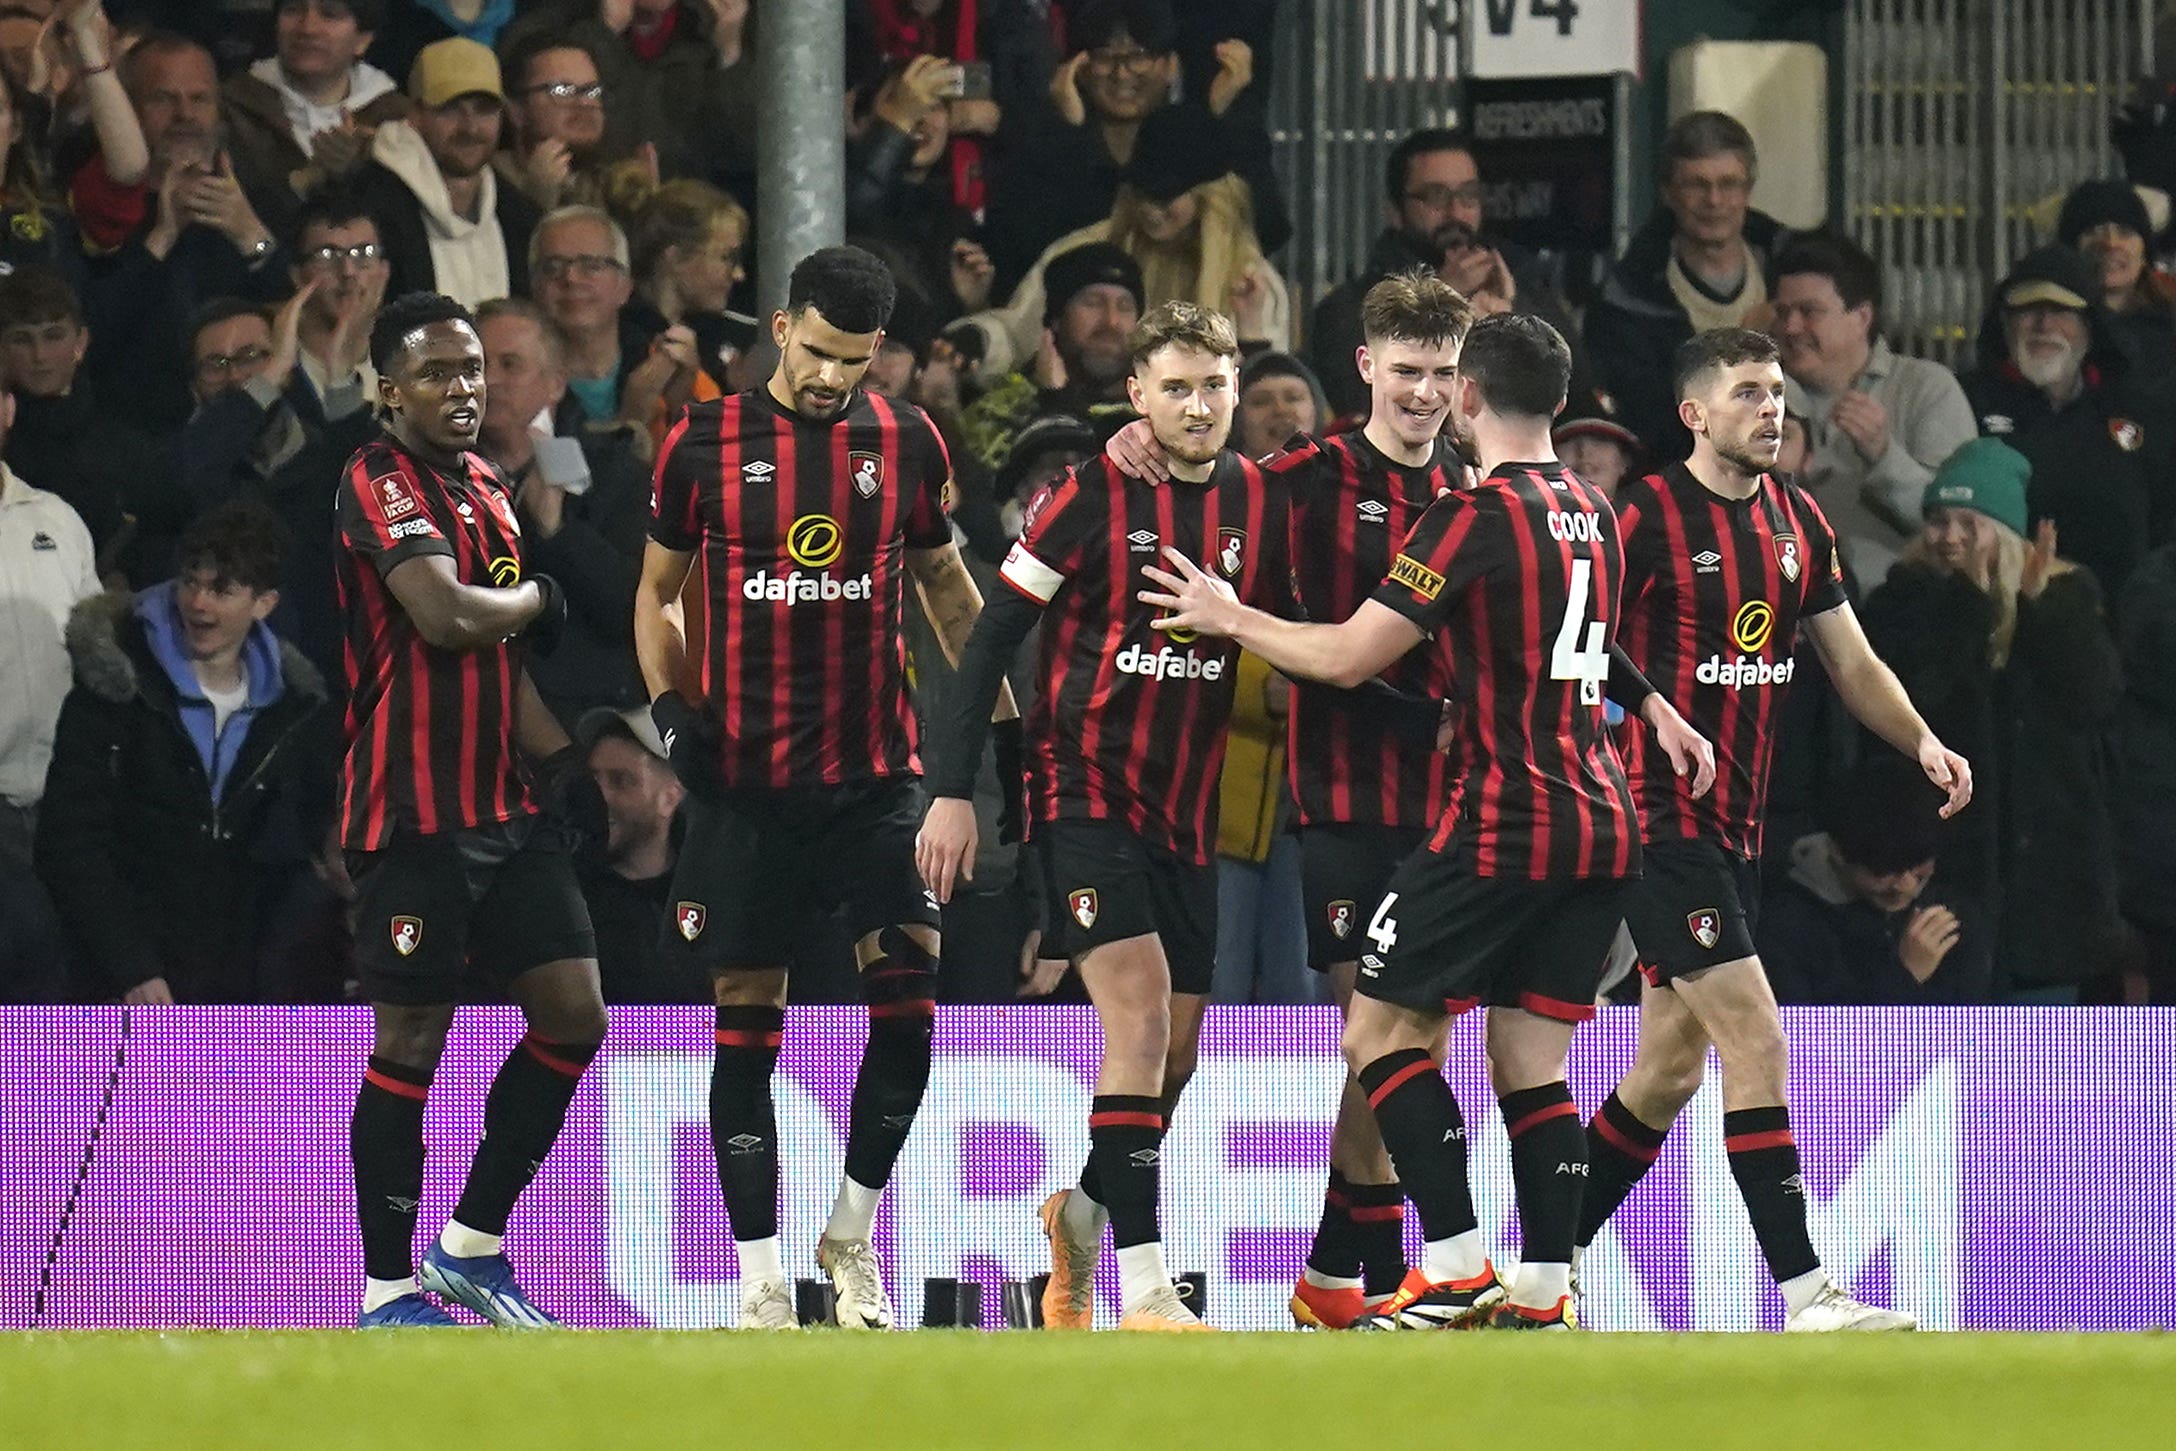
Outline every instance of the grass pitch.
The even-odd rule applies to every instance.
[[[23,1333],[0,1335],[0,1448],[63,1451],[131,1447],[607,1447],[1117,1448],[1423,1446],[1482,1444],[1676,1448],[2134,1446],[2176,1445],[2176,1337],[2157,1335],[1848,1337],[1419,1334],[1393,1337],[1245,1335],[1155,1337],[931,1332],[882,1336],[559,1332],[523,1335],[475,1332]]]

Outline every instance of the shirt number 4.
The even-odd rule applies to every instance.
[[[1604,622],[1585,619],[1591,596],[1593,561],[1583,558],[1572,561],[1569,588],[1563,619],[1552,649],[1550,669],[1552,679],[1580,681],[1580,703],[1596,707],[1603,702],[1603,688],[1609,672],[1610,660],[1605,644],[1607,630]]]

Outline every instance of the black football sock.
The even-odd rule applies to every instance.
[[[1362,1264],[1358,1233],[1351,1215],[1351,1185],[1337,1169],[1331,1168],[1321,1218],[1305,1263],[1307,1268],[1324,1277],[1351,1280],[1360,1278]]]
[[[1635,1116],[1613,1091],[1587,1125],[1588,1180],[1583,1195],[1576,1244],[1588,1246],[1658,1159],[1670,1126],[1651,1127]]]
[[[871,1189],[884,1188],[903,1148],[924,1095],[931,1070],[936,960],[896,927],[879,936],[884,955],[867,965],[861,977],[869,1004],[870,1028],[853,1093],[844,1164],[847,1179]]]
[[[379,1280],[400,1280],[413,1276],[413,1237],[422,1189],[425,1153],[422,1125],[430,1074],[375,1055],[368,1058],[351,1120],[350,1145],[366,1276]]]
[[[1158,1215],[1160,1152],[1163,1129],[1160,1099],[1154,1095],[1095,1095],[1091,1102],[1089,1164],[1096,1178],[1097,1199],[1109,1209],[1113,1248],[1119,1250],[1159,1240]]]
[[[1562,1081],[1503,1095],[1499,1103],[1508,1129],[1515,1190],[1521,1226],[1521,1263],[1568,1264],[1578,1222],[1581,1193],[1586,1175],[1586,1137],[1567,1085]]]
[[[1363,1067],[1358,1075],[1396,1168],[1404,1193],[1416,1207],[1425,1237],[1433,1243],[1478,1229],[1468,1178],[1466,1129],[1461,1111],[1447,1083],[1425,1049],[1408,1049],[1386,1054]]]
[[[595,1056],[599,1044],[559,1044],[528,1033],[520,1040],[495,1077],[486,1100],[483,1137],[453,1218],[464,1227],[491,1235],[503,1234],[514,1203],[535,1177],[560,1132],[583,1071]]]
[[[1806,1197],[1799,1158],[1785,1105],[1728,1111],[1724,1114],[1723,1127],[1728,1158],[1770,1273],[1779,1284],[1818,1270],[1820,1261],[1810,1242]]]
[[[1402,1185],[1394,1181],[1380,1184],[1354,1183],[1348,1184],[1349,1214],[1358,1245],[1365,1293],[1371,1297],[1389,1294],[1397,1290],[1407,1271],[1403,1241],[1405,1195]]]
[[[774,1238],[778,1232],[778,1138],[771,1082],[782,1046],[784,1009],[773,1006],[735,1006],[716,1008],[716,1047],[709,1099],[711,1135],[732,1237],[741,1242]]]

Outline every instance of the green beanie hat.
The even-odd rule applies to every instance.
[[[2031,473],[2030,460],[1997,437],[1979,437],[1960,447],[1943,463],[1923,493],[1922,512],[1928,516],[1938,509],[1969,509],[1981,513],[2023,538],[2028,533],[2027,487]]]

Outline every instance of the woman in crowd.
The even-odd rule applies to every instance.
[[[715,398],[743,384],[734,365],[744,356],[756,333],[753,319],[727,311],[731,293],[746,274],[739,260],[749,236],[749,216],[731,196],[706,182],[690,178],[660,185],[635,208],[628,242],[636,292],[621,312],[622,339],[647,338],[650,356],[629,372],[621,399],[621,419],[647,428],[653,443],[660,442],[681,405]]]
[[[2139,377],[2158,377],[2176,369],[2176,279],[2151,267],[2148,255],[2152,227],[2145,207],[2132,185],[2115,179],[2083,182],[2065,200],[2058,224],[2058,239],[2066,246],[2077,248],[2100,268],[2111,333],[2129,356]]]
[[[2116,880],[2108,785],[2108,736],[2116,711],[2121,671],[2092,573],[2058,557],[2054,526],[2043,520],[2027,539],[2028,460],[1991,436],[1966,444],[1943,465],[1924,493],[1925,529],[1865,605],[1866,629],[1878,652],[1893,665],[1932,728],[1973,762],[1979,790],[1973,809],[1959,816],[1943,856],[1967,886],[1999,912],[1997,991],[2022,1002],[2076,1002],[2082,985],[2113,972],[2126,943],[2115,901]]]

